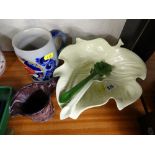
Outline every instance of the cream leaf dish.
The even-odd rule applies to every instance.
[[[101,106],[107,103],[111,98],[114,99],[119,110],[121,110],[129,105],[133,103],[140,97],[142,93],[142,89],[136,80],[137,78],[146,79],[146,66],[139,56],[138,56],[133,52],[120,46],[124,44],[119,40],[117,45],[111,46],[105,39],[101,38],[90,40],[84,40],[77,37],[76,43],[68,46],[63,49],[58,58],[64,61],[64,63],[54,71],[54,76],[59,77],[58,82],[56,88],[56,96],[58,104],[61,108],[60,117],[61,120],[65,119],[69,117],[73,119],[77,119],[82,112],[87,109],[94,107]]]

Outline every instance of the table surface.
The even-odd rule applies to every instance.
[[[77,134],[113,134],[141,134],[141,130],[139,126],[138,119],[140,117],[144,114],[144,111],[140,99],[131,105],[127,107],[121,111],[118,110],[116,106],[115,101],[110,100],[106,105],[86,110],[80,116],[77,120],[68,119],[62,120],[59,119],[60,109],[57,103],[55,96],[55,90],[51,97],[53,104],[55,108],[55,113],[53,117],[48,122],[40,123],[34,122],[30,119],[26,117],[20,116],[10,118],[8,126],[14,130],[14,134],[30,135],[34,134],[45,135],[43,134],[57,135],[62,134],[60,135],[68,134],[66,135]],[[0,78],[0,85],[11,86],[17,91],[18,89],[27,84],[32,82],[31,78],[26,71],[21,63],[17,58],[14,52],[4,52],[6,60],[6,69],[4,73]]]

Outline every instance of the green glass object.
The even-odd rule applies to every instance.
[[[61,103],[65,103],[63,104],[62,105],[63,108],[66,104],[67,103],[71,100],[74,95],[78,93],[87,82],[92,79],[98,80],[104,76],[105,76],[109,75],[112,70],[112,66],[109,64],[105,62],[101,61],[102,62],[98,62],[94,64],[94,68],[91,69],[90,74],[90,75],[86,77],[86,78],[81,81],[76,85],[69,90],[67,91],[63,91],[60,95],[59,100]]]

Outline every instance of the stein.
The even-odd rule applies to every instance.
[[[67,40],[67,35],[64,33],[58,30],[49,31],[43,28],[31,28],[19,32],[13,37],[12,42],[13,47],[16,54],[19,59],[24,65],[29,74],[31,75],[34,82],[39,82],[50,81],[53,76],[53,72],[57,66],[58,64],[58,53]],[[56,43],[61,40],[61,45],[59,49],[60,50],[56,49]]]

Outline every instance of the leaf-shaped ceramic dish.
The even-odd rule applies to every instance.
[[[102,38],[98,38],[93,40],[83,40],[77,37],[76,44],[68,46],[63,49],[58,58],[64,60],[64,64],[57,68],[54,73],[54,76],[58,76],[60,77],[57,84],[56,90],[56,94],[57,100],[59,105],[62,109],[60,115],[60,119],[64,119],[69,117],[75,119],[86,109],[106,104],[110,98],[113,98],[116,102],[118,109],[120,110],[131,104],[137,100],[141,96],[142,92],[141,86],[136,82],[136,78],[140,78],[144,80],[146,77],[146,68],[145,64],[136,54],[129,50],[125,48],[119,47],[123,44],[120,39],[116,46],[110,46],[108,42]],[[66,106],[62,108],[62,104],[59,101],[59,97],[60,93],[64,90],[68,90],[74,86],[78,83],[83,79],[89,75],[91,69],[95,63],[100,61],[104,61],[109,64],[110,64],[114,67],[110,75],[106,77],[104,77],[102,81],[94,80],[90,80],[74,97]]]

